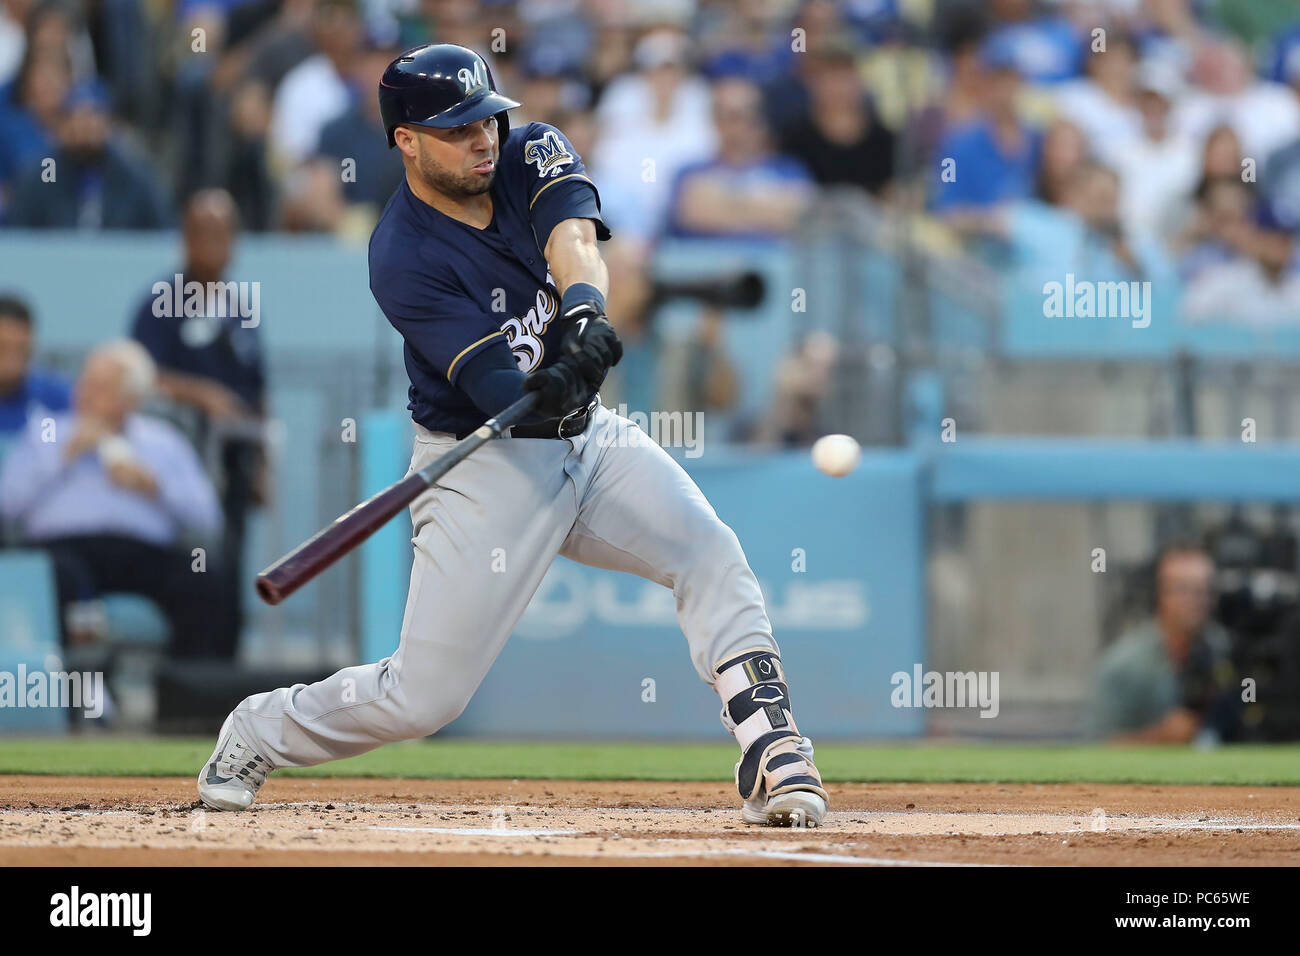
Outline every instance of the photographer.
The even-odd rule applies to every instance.
[[[1232,736],[1236,725],[1236,679],[1230,656],[1230,642],[1227,632],[1209,617],[1214,566],[1208,554],[1196,544],[1179,543],[1163,548],[1156,560],[1156,607],[1153,619],[1125,633],[1105,652],[1098,668],[1088,717],[1091,734],[1118,743],[1187,743],[1199,738],[1212,743]]]

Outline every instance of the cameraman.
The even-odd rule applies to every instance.
[[[1125,633],[1106,651],[1098,667],[1089,715],[1090,733],[1117,743],[1188,743],[1198,738],[1213,743],[1232,736],[1236,724],[1238,696],[1228,633],[1209,617],[1214,566],[1209,555],[1196,544],[1178,543],[1163,548],[1156,559],[1156,607],[1153,619]]]

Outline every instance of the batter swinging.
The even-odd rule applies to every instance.
[[[387,67],[378,96],[390,146],[401,150],[407,178],[389,202],[370,240],[370,290],[402,337],[416,434],[411,469],[420,469],[526,391],[539,392],[538,415],[476,451],[412,504],[414,559],[399,648],[389,659],[345,669],[318,683],[284,688],[246,698],[225,720],[214,753],[197,778],[201,801],[218,811],[247,809],[270,771],[350,757],[389,742],[430,736],[459,716],[490,668],[557,553],[587,565],[630,572],[672,588],[694,667],[722,698],[721,719],[742,748],[735,772],[746,822],[817,827],[826,813],[827,795],[813,761],[813,745],[795,726],[786,680],[757,582],[734,534],[718,517],[691,479],[663,449],[627,434],[636,425],[601,406],[595,393],[623,350],[603,308],[609,277],[596,243],[610,235],[601,218],[598,193],[563,133],[540,122],[510,131],[507,110],[520,105],[500,94],[483,58],[465,47],[441,43],[410,50]],[[505,571],[492,555],[499,547],[506,553]]]

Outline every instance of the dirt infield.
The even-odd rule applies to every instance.
[[[196,803],[191,779],[0,776],[0,865],[554,865],[558,864],[851,865],[1295,865],[1300,862],[1300,788],[1082,785],[912,784],[834,785],[832,810],[821,829],[801,832],[743,825],[733,788],[722,783],[598,782],[511,780],[456,781],[271,778],[254,809],[238,815],[204,811]]]

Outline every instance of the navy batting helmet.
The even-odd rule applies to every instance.
[[[504,142],[509,130],[507,110],[522,105],[498,93],[490,70],[482,57],[471,49],[455,44],[429,44],[406,51],[389,65],[380,81],[378,95],[381,114],[390,149],[395,145],[394,130],[400,123],[447,129],[478,121],[492,115],[497,116],[500,140]]]

